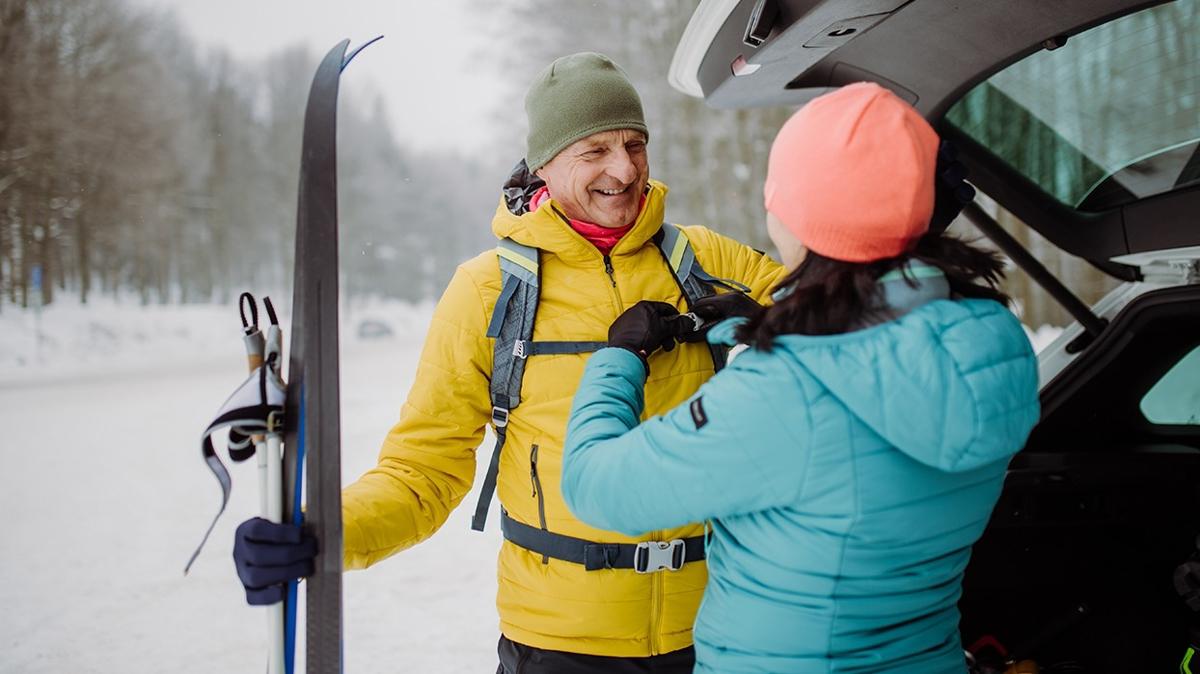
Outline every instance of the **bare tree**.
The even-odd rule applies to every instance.
[[[304,105],[317,58],[302,47],[287,49],[259,64],[240,64],[218,49],[199,53],[171,17],[103,0],[0,0],[0,157],[0,304],[51,303],[59,289],[69,289],[85,303],[96,291],[117,296],[132,291],[143,302],[228,300],[246,286],[283,291],[289,283]],[[349,291],[419,299],[432,295],[458,259],[457,236],[446,238],[447,222],[460,219],[464,196],[450,192],[445,182],[481,173],[474,161],[455,157],[413,158],[391,132],[383,102],[375,95],[367,106],[351,94],[341,103],[342,207],[347,250],[359,253],[346,256]],[[41,273],[40,297],[31,297],[36,268]]]

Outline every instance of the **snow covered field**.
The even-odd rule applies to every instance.
[[[234,486],[230,506],[188,578],[182,568],[219,504],[220,488],[200,457],[199,435],[219,405],[245,376],[235,307],[141,307],[102,303],[86,310],[72,305],[46,312],[40,319],[46,337],[36,354],[33,316],[6,308],[0,318],[0,523],[0,672],[8,674],[111,672],[263,672],[263,610],[246,606],[230,557],[234,527],[258,508],[254,462],[232,467]],[[369,570],[345,575],[345,659],[348,672],[494,672],[498,632],[494,606],[495,556],[501,539],[494,521],[483,535],[469,531],[470,507],[459,508],[436,537]],[[347,483],[369,468],[410,384],[431,308],[384,305],[346,313],[342,355],[343,477]],[[396,332],[391,338],[357,339],[354,328],[367,317],[382,321]]]
[[[253,461],[232,468],[234,488],[230,506],[188,578],[181,570],[219,504],[219,486],[200,458],[199,435],[219,405],[245,376],[237,310],[233,306],[149,307],[99,301],[84,309],[67,300],[39,316],[5,307],[0,316],[0,517],[0,673],[173,672],[263,672],[263,610],[246,606],[230,559],[233,529],[258,509]],[[501,540],[495,518],[484,535],[469,531],[470,507],[460,507],[434,538],[373,568],[345,575],[345,657],[347,672],[489,672],[495,669],[495,556]],[[350,482],[374,463],[379,443],[394,420],[411,382],[431,307],[382,304],[342,309],[343,481]],[[368,321],[389,326],[392,336],[360,339],[357,327]],[[1030,335],[1038,349],[1056,337],[1059,329],[1045,326]]]

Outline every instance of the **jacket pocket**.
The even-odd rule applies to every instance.
[[[539,522],[539,526],[543,531],[547,530],[545,514],[545,509],[544,496],[538,472],[537,462],[538,454],[538,444],[533,444],[531,448],[530,457],[530,471],[532,490],[532,495],[537,499]],[[543,564],[548,564],[549,558],[547,555],[543,555]]]

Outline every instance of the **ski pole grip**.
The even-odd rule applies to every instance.
[[[263,357],[265,345],[263,334],[256,330],[244,336],[244,342],[246,350],[249,372],[252,372],[263,365]]]
[[[247,355],[248,371],[252,373],[263,366],[265,345],[264,338],[261,332],[255,328],[243,336]],[[252,434],[252,440],[256,447],[263,442],[264,438],[263,434]]]
[[[282,332],[280,327],[276,324],[268,327],[266,332],[265,355],[268,360],[274,355],[273,366],[277,371],[281,369],[282,355]]]

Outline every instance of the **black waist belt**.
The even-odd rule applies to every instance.
[[[502,510],[501,517],[502,533],[507,540],[527,550],[548,557],[583,565],[587,571],[603,569],[633,569],[641,574],[665,569],[674,571],[679,569],[686,563],[705,559],[704,536],[698,536],[668,541],[652,541],[633,544],[627,543],[598,543],[555,533],[518,522]]]

